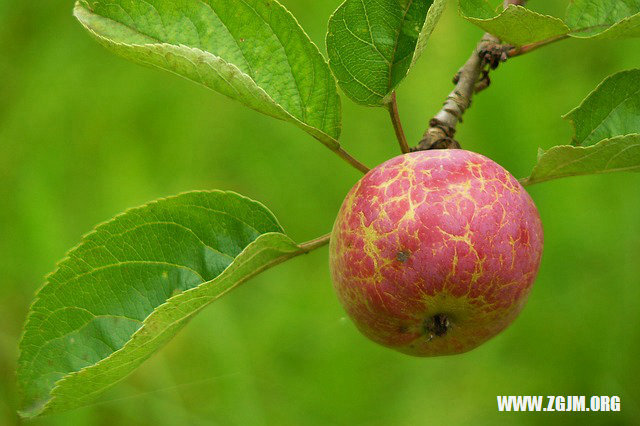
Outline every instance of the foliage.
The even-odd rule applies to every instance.
[[[125,213],[98,227],[70,252],[40,290],[29,314],[22,341],[18,375],[23,397],[21,414],[30,417],[89,404],[99,393],[124,377],[169,339],[198,311],[242,282],[270,266],[307,251],[307,246],[293,243],[264,206],[233,193],[200,192],[164,199]],[[346,1],[331,18],[327,40],[331,68],[291,14],[278,1],[218,0],[172,2],[167,0],[110,2],[79,1],[74,15],[101,44],[129,60],[175,73],[219,92],[265,114],[295,124],[333,150],[340,148],[341,109],[332,70],[345,93],[360,104],[381,107],[413,68],[441,14],[444,2]],[[632,70],[609,77],[578,108],[567,115],[576,129],[573,145],[558,145],[541,152],[532,174],[523,182],[531,184],[567,176],[639,169],[640,164],[638,70]],[[573,1],[564,20],[513,6],[499,13],[485,0],[460,0],[460,11],[467,20],[517,47],[566,37],[598,39],[638,36],[640,1],[624,2],[625,7],[606,8],[604,0]]]
[[[580,38],[605,38],[609,39],[640,36],[640,0],[617,2],[612,6],[610,0],[576,0],[571,2],[567,10],[567,15],[565,20],[555,17],[534,12],[523,7],[511,5],[503,11],[498,12],[491,6],[487,0],[460,0],[460,12],[466,19],[503,40],[518,46],[536,42],[542,42],[552,39],[565,36]]]
[[[184,326],[190,318],[208,304],[259,272],[304,252],[289,239],[271,213],[262,205],[233,193],[213,191],[187,193],[133,209],[98,227],[67,255],[38,294],[25,327],[19,371],[26,404],[22,415],[28,416],[75,407],[92,401],[93,397],[131,372]]]
[[[334,80],[323,57],[290,13],[276,1],[233,1],[217,0],[176,2],[168,0],[134,1],[81,1],[76,4],[74,15],[94,37],[113,52],[138,63],[163,69],[187,78],[239,101],[256,110],[276,118],[293,122],[327,145],[335,145],[340,134],[340,103]]]
[[[332,70],[345,93],[356,102],[371,106],[380,106],[389,102],[390,95],[407,75],[420,56],[446,5],[446,0],[415,1],[411,0],[387,0],[380,2],[374,1],[346,0],[336,11],[330,19],[327,37],[327,49]]]
[[[582,104],[565,116],[572,124],[576,132],[571,145],[557,146],[546,151],[541,150],[531,176],[524,183],[531,184],[558,178],[578,175],[608,173],[622,171],[640,171],[640,107],[640,70],[632,70],[616,74],[608,78],[584,100]]]

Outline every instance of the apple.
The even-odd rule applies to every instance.
[[[330,267],[336,293],[347,313],[361,332],[375,342],[410,355],[433,356],[456,354],[471,350],[499,333],[514,321],[525,303],[539,269],[543,246],[543,230],[538,210],[528,193],[510,173],[493,161],[479,154],[463,150],[450,149],[414,152],[394,158],[371,170],[348,193],[336,219],[330,242]]]

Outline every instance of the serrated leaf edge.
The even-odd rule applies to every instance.
[[[608,38],[608,34],[613,31],[616,27],[620,26],[625,22],[640,17],[640,12],[624,18],[610,26],[602,25],[602,27],[606,27],[602,31],[595,34],[581,36],[580,33],[589,30],[590,28],[570,28],[563,19],[550,15],[542,14],[523,7],[524,6],[510,5],[505,9],[501,9],[500,5],[496,11],[497,15],[491,18],[478,18],[465,15],[458,0],[458,10],[460,15],[466,20],[475,24],[490,22],[497,20],[507,12],[508,9],[521,8],[529,14],[550,19],[562,24],[567,30],[562,34],[558,34],[558,36],[564,35],[572,38],[585,40],[588,39],[599,39]],[[571,5],[567,5],[567,9],[571,7]]]
[[[141,327],[135,332],[124,346],[101,360],[97,363],[68,374],[59,379],[49,393],[51,396],[61,382],[68,377],[93,368],[113,357],[116,353],[124,350],[131,341],[145,326],[149,318],[163,306],[173,302],[178,297],[200,288],[204,285],[212,283],[225,274],[232,266],[236,264],[236,260],[265,237],[274,235],[283,236],[290,240],[292,244],[298,245],[286,235],[284,230],[277,218],[265,205],[260,202],[233,191],[213,190],[193,190],[184,192],[171,196],[159,198],[139,206],[129,208],[107,220],[100,223],[87,233],[82,236],[80,242],[66,252],[65,256],[56,263],[53,271],[45,275],[43,284],[37,289],[33,300],[30,305],[23,329],[20,337],[18,347],[21,348],[27,329],[26,325],[31,321],[34,314],[32,308],[40,299],[39,295],[43,288],[49,284],[49,278],[60,270],[61,265],[71,259],[73,254],[84,244],[89,237],[95,234],[105,227],[127,215],[159,203],[172,200],[190,194],[215,193],[232,195],[249,202],[266,211],[274,222],[282,232],[273,232],[262,234],[243,249],[225,269],[215,278],[167,299],[163,304],[157,306],[151,314],[145,318]],[[24,418],[34,418],[44,413],[52,400],[53,396],[37,410],[18,410],[19,415]],[[264,270],[262,269],[226,291],[231,290]],[[19,369],[23,362],[21,352],[18,361]],[[19,389],[22,394],[21,384],[19,382]],[[113,383],[117,383],[127,376]]]
[[[434,30],[440,18],[446,7],[447,0],[434,0],[428,10],[417,40],[412,57],[412,61],[402,79],[394,85],[390,85],[385,95],[373,91],[364,84],[352,76],[356,82],[374,95],[380,97],[380,102],[364,102],[353,97],[347,91],[342,91],[352,100],[361,105],[371,107],[386,107],[390,102],[394,91],[399,87],[415,65],[426,47],[427,42]],[[328,52],[329,38],[329,28],[337,13],[351,0],[344,0],[332,13],[329,18],[327,25],[327,30],[325,38],[325,43]],[[329,57],[328,62],[331,72],[335,77],[331,63],[332,61]],[[428,30],[428,34],[424,33]],[[430,30],[427,29],[431,26]]]
[[[495,16],[491,18],[478,18],[472,17],[465,15],[459,1],[458,3],[458,10],[460,15],[466,20],[475,24],[483,23],[487,23],[497,21],[507,14],[513,13],[514,10],[522,10],[522,12],[533,16],[545,18],[555,21],[555,23],[560,24],[565,28],[566,28],[566,32],[563,34],[569,34],[571,30],[562,19],[549,15],[539,13],[523,7],[510,4],[507,8],[503,9],[500,13]]]
[[[561,145],[555,146],[544,151],[543,155],[538,157],[537,163],[535,164],[529,177],[522,179],[521,182],[524,186],[547,182],[548,181],[570,177],[577,176],[595,175],[626,171],[631,171],[640,170],[640,165],[617,169],[605,169],[601,171],[582,173],[573,173],[553,176],[542,179],[531,180],[539,166],[540,160],[546,155],[558,149],[563,149],[570,148],[573,150],[597,150],[600,146],[612,141],[629,137],[635,136],[640,138],[640,134],[636,133],[631,133],[633,134],[622,135],[611,138],[604,139],[593,145],[587,146]],[[584,159],[586,157],[583,157],[578,160]]]
[[[575,107],[568,112],[561,116],[561,118],[568,121],[573,129],[572,142],[572,146],[583,146],[577,142],[577,126],[573,117],[577,111],[584,107],[587,101],[611,79],[616,77],[621,74],[636,72],[640,72],[640,69],[636,68],[631,68],[633,69],[629,69],[617,72],[608,76],[604,79],[592,90],[585,96],[578,106]]]
[[[625,22],[640,17],[640,12],[635,14],[628,16],[624,18],[610,26],[602,25],[602,27],[606,27],[601,31],[597,33],[586,36],[581,36],[580,32],[586,31],[590,28],[585,28],[573,30],[571,32],[569,35],[573,38],[580,39],[605,39],[609,37],[608,33],[612,32],[616,27],[621,26]]]

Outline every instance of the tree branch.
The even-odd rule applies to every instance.
[[[407,141],[400,118],[398,109],[396,96],[396,92],[394,91],[391,96],[391,100],[388,106],[390,116],[394,129],[397,138],[401,149],[402,153],[405,154],[410,152],[410,148]]]
[[[417,146],[411,150],[416,151],[434,149],[457,149],[461,146],[454,138],[457,124],[462,121],[462,116],[470,106],[474,94],[490,86],[489,71],[508,59],[513,47],[501,44],[499,39],[487,32],[476,47],[471,56],[456,75],[454,79],[455,89],[450,93],[441,110],[430,120],[428,129]],[[505,8],[510,5],[523,6],[527,0],[505,0],[503,4]]]

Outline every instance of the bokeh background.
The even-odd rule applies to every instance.
[[[620,174],[558,180],[529,188],[540,209],[546,232],[546,246],[540,274],[527,306],[513,326],[480,348],[460,356],[430,359],[411,358],[375,345],[361,336],[346,318],[333,293],[327,266],[327,248],[269,270],[206,309],[163,350],[89,407],[31,422],[35,425],[95,424],[168,425],[180,424],[269,425],[584,424],[639,424],[640,416],[640,175]],[[14,375],[20,330],[32,297],[58,259],[95,225],[125,209],[159,197],[194,189],[230,189],[266,203],[296,240],[304,241],[329,231],[343,197],[360,175],[296,127],[265,117],[219,95],[168,74],[136,66],[108,53],[85,34],[71,16],[72,3],[2,0],[0,10],[0,425],[17,423]],[[590,42],[570,40],[513,60],[493,74],[494,85],[476,98],[458,134],[465,148],[488,155],[519,177],[525,177],[534,163],[537,148],[570,142],[571,127],[559,117],[578,104],[603,78],[617,71],[640,66],[640,40]],[[482,31],[459,18],[452,1],[418,65],[397,92],[408,137],[415,142],[451,88],[451,78],[470,53]],[[397,154],[397,146],[385,111],[355,106],[345,98],[343,145],[366,164],[375,165]],[[497,413],[496,395],[620,395],[623,411],[615,414]],[[338,0],[283,0],[323,51],[327,19],[338,4]],[[566,1],[539,0],[531,4],[537,10],[562,16]]]

